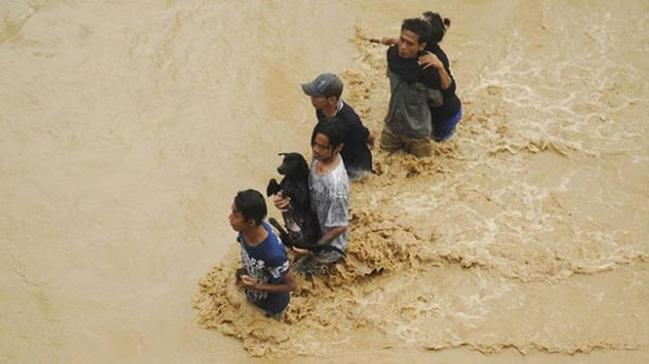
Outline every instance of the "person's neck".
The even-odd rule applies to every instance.
[[[248,246],[256,246],[263,242],[267,237],[268,233],[261,223],[260,225],[253,227],[246,230],[242,231],[242,235],[243,235]]]
[[[422,51],[417,51],[416,53],[411,56],[407,57],[400,56],[402,55],[397,52],[397,54],[398,58],[404,61],[418,61],[419,57],[422,53]]]
[[[338,105],[340,101],[339,99],[335,104],[329,104],[322,109],[323,114],[327,117],[331,118],[335,116],[338,110]]]
[[[322,175],[327,173],[332,170],[337,166],[340,161],[339,153],[335,153],[333,156],[325,160],[318,160],[316,163],[316,171],[318,175]]]

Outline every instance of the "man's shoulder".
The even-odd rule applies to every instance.
[[[449,66],[449,62],[448,57],[444,50],[437,44],[434,44],[433,46],[426,48],[426,51],[433,53],[434,55],[438,57],[447,68]]]
[[[278,246],[282,247],[281,240],[277,234],[274,231],[270,225],[265,221],[262,222],[263,226],[267,233],[267,236],[263,243],[259,245],[264,250],[271,250]]]
[[[268,231],[268,236],[266,240],[267,240],[269,248],[276,249],[274,248],[280,247],[282,246],[281,241],[281,240],[277,234],[276,234],[272,229]]]
[[[424,67],[420,65],[419,68],[419,78],[420,80],[425,77],[429,77],[438,75],[438,74],[437,70],[433,67],[424,68]]]
[[[339,157],[339,164],[332,168],[329,172],[324,175],[318,175],[315,171],[317,161],[314,161],[311,167],[310,177],[310,181],[322,185],[326,186],[327,190],[331,191],[332,189],[337,190],[340,185],[348,186],[349,184],[347,174],[342,157]]]
[[[341,157],[340,162],[332,172],[335,176],[334,181],[337,190],[339,189],[348,190],[349,186],[349,181],[347,172]]]
[[[386,55],[388,63],[398,60],[399,56],[398,55],[398,49],[396,45],[391,45],[393,46],[389,46],[386,51]]]
[[[264,245],[264,260],[271,262],[275,262],[287,259],[286,252],[280,238],[273,232],[271,231],[268,236]]]
[[[345,101],[343,101],[343,106],[339,112],[340,115],[347,116],[347,117],[351,116],[358,117],[358,115],[355,110],[350,104]]]

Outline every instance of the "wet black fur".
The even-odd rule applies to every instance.
[[[266,191],[268,196],[274,195],[281,191],[283,195],[290,198],[290,203],[288,211],[282,213],[284,221],[284,229],[278,228],[279,224],[273,219],[268,220],[279,230],[282,240],[285,245],[298,247],[315,251],[334,248],[320,248],[316,243],[321,236],[321,234],[315,213],[311,210],[310,205],[308,187],[308,182],[309,168],[306,161],[302,155],[298,153],[280,153],[279,155],[284,157],[282,164],[276,169],[280,174],[284,176],[279,183],[274,179],[270,180]],[[290,222],[294,222],[299,229],[296,230],[291,228],[293,224]]]

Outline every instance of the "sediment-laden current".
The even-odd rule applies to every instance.
[[[494,362],[508,362],[504,355],[512,351],[542,362],[561,362],[578,355],[588,362],[649,361],[649,171],[649,101],[649,4],[645,1],[497,2],[354,2],[252,1],[82,2],[76,1],[10,1],[0,5],[0,270],[4,278],[0,288],[0,362],[243,362],[259,356],[261,361],[351,359],[361,355],[390,361],[396,357],[427,363],[453,349],[466,350],[452,361],[469,361],[473,351],[483,353]],[[350,240],[346,260],[328,276],[298,280],[299,286],[282,320],[267,320],[235,287],[233,277],[239,262],[238,248],[227,218],[235,192],[248,188],[263,189],[280,161],[277,152],[296,151],[309,155],[308,140],[315,119],[313,109],[298,85],[325,71],[339,72],[345,83],[344,96],[375,135],[380,134],[389,99],[384,47],[366,42],[366,37],[396,36],[402,19],[429,10],[439,11],[453,22],[444,41],[465,113],[453,139],[435,146],[433,157],[420,160],[402,153],[387,154],[374,147],[375,175],[352,185]]]

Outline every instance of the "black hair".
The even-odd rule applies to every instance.
[[[430,37],[430,24],[426,21],[419,18],[410,18],[404,20],[401,27],[401,31],[406,30],[410,31],[418,35],[418,41],[421,43],[427,42]]]
[[[328,137],[330,145],[332,149],[343,143],[343,132],[339,125],[335,122],[331,120],[327,120],[318,123],[315,127],[312,136],[312,144],[314,143],[316,135],[320,133]]]
[[[429,24],[430,31],[429,36],[429,43],[436,44],[442,41],[446,31],[451,25],[451,21],[447,18],[442,18],[439,13],[435,13],[431,11],[427,11],[422,14],[427,20]]]
[[[235,209],[240,213],[245,220],[254,220],[257,224],[261,224],[262,220],[267,216],[267,208],[265,200],[261,193],[252,189],[242,191],[238,192],[234,200]]]

